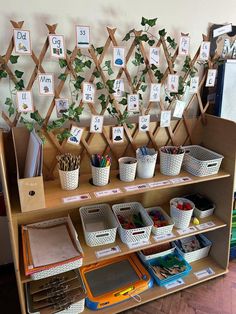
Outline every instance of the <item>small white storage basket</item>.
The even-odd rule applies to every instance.
[[[216,174],[218,173],[222,160],[224,157],[221,155],[203,147],[197,145],[193,145],[191,146],[187,146],[183,147],[185,150],[185,152],[183,164],[183,168],[190,173],[196,176],[206,176]]]
[[[174,246],[169,249],[162,252],[152,254],[148,255],[144,255],[141,250],[137,252],[140,258],[144,263],[149,260],[151,260],[158,257],[165,256],[165,255],[173,253],[175,249],[175,246]]]
[[[130,203],[125,203],[113,205],[112,208],[113,211],[116,216],[118,224],[118,231],[122,242],[127,243],[132,243],[137,242],[143,240],[149,240],[153,224],[152,220],[147,213],[143,207],[139,202],[132,202]],[[117,215],[122,215],[120,216],[126,217],[135,214],[137,214],[140,213],[143,221],[146,226],[144,227],[137,228],[133,229],[124,229],[120,223],[117,217]]]
[[[145,208],[148,214],[149,213],[154,210],[156,210],[162,214],[167,222],[168,222],[168,225],[166,226],[160,227],[156,227],[153,225],[152,229],[152,233],[157,236],[166,234],[171,233],[173,228],[174,224],[173,220],[171,219],[161,207],[157,206],[158,207]],[[150,218],[152,219],[151,216]]]
[[[30,276],[32,280],[37,280],[45,278],[65,272],[81,267],[83,262],[83,258],[78,259],[78,260],[71,262],[45,270],[32,274]],[[64,217],[40,222],[28,225],[28,226],[37,227],[48,227],[57,225],[66,222],[68,222],[70,230],[71,235],[75,244],[80,253],[83,254],[83,251],[79,241],[77,233],[75,229],[69,216],[68,217]]]
[[[164,152],[163,149],[165,148],[170,149],[168,148],[173,148],[173,146],[166,146],[160,148],[160,172],[165,175],[172,176],[178,175],[180,173],[183,160],[185,152],[182,148],[183,152],[179,154],[172,154]]]
[[[195,207],[194,211],[194,215],[198,218],[202,218],[200,219],[205,218],[211,216],[213,213],[215,208],[215,204],[213,207],[207,210],[202,211]]]
[[[173,220],[176,228],[183,229],[183,230],[188,228],[190,223],[194,208],[195,208],[195,206],[193,202],[187,199],[183,198],[175,198],[170,200],[170,213],[171,217]],[[191,210],[181,210],[174,206],[173,204],[177,203],[180,200],[184,201],[182,202],[187,202],[191,204],[192,208]]]
[[[204,235],[201,234],[199,235],[204,243],[205,246],[202,248],[193,252],[185,253],[176,245],[175,240],[173,243],[176,248],[178,252],[187,262],[191,263],[198,260],[208,256],[212,243],[212,242],[207,239]]]
[[[103,245],[115,242],[116,234],[118,226],[117,222],[113,213],[109,205],[107,204],[100,204],[96,205],[82,207],[80,209],[80,213],[84,234],[87,245],[92,247],[95,246]],[[94,228],[99,228],[100,224],[100,230],[87,230]]]

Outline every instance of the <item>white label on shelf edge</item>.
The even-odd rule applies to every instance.
[[[136,248],[142,246],[150,244],[150,241],[145,239],[146,240],[139,240],[141,241],[127,243],[127,245],[129,248],[130,249]]]
[[[215,223],[211,221],[205,223],[203,223],[196,226],[197,228],[197,229],[201,230],[206,229],[212,227],[216,226],[215,225]]]
[[[170,184],[170,181],[169,180],[166,180],[162,181],[158,181],[149,183],[149,187],[154,188],[155,187],[162,186]]]
[[[196,227],[192,226],[190,227],[189,227],[186,229],[185,230],[179,229],[177,231],[179,235],[183,235],[194,232],[195,231],[197,231]]]
[[[129,186],[124,187],[124,188],[127,192],[132,191],[140,190],[145,189],[149,187],[149,185],[145,183],[137,185]]]
[[[119,246],[116,246],[106,249],[98,251],[95,252],[96,257],[98,258],[102,258],[102,257],[118,253],[119,252],[121,252],[121,250]]]
[[[181,285],[185,284],[185,283],[182,278],[180,278],[175,281],[169,283],[163,286],[168,290],[169,289],[171,289]]]
[[[107,190],[95,192],[94,193],[96,197],[101,197],[111,195],[122,193],[122,191],[118,188],[113,189]]]
[[[73,196],[68,197],[64,198],[62,198],[63,202],[66,203],[79,201],[83,201],[89,199],[91,199],[91,197],[89,193],[85,193],[87,194],[84,194]]]
[[[175,184],[185,182],[191,181],[193,180],[189,177],[178,177],[180,178],[169,179],[169,181],[173,184]]]
[[[216,273],[212,270],[213,269],[209,267],[207,268],[197,272],[194,272],[194,275],[198,278],[196,279],[201,279],[208,276],[215,274]]]
[[[153,237],[156,242],[166,239],[169,239],[174,237],[175,235],[171,232],[172,233],[158,235],[154,236]]]

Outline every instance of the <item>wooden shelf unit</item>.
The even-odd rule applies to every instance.
[[[209,257],[192,264],[193,269],[190,275],[184,278],[185,284],[169,290],[156,286],[141,295],[142,301],[138,304],[133,299],[109,309],[99,311],[103,313],[116,313],[185,288],[226,273],[228,269],[228,263],[233,195],[233,185],[235,169],[235,159],[236,127],[235,123],[211,116],[207,116],[206,124],[199,122],[196,127],[192,140],[194,144],[200,144],[222,154],[224,158],[220,172],[216,175],[205,177],[195,177],[184,171],[177,177],[169,177],[161,175],[157,169],[154,179],[137,179],[131,183],[121,182],[117,177],[117,172],[112,173],[110,184],[105,187],[95,187],[89,183],[90,175],[82,176],[80,182],[80,186],[76,191],[66,192],[61,190],[57,180],[45,182],[46,207],[42,209],[28,212],[21,212],[16,187],[11,181],[12,177],[10,163],[9,146],[9,135],[0,133],[0,160],[2,183],[5,197],[15,269],[22,314],[26,313],[24,289],[24,284],[31,279],[24,276],[21,255],[21,240],[19,236],[19,229],[20,225],[70,214],[79,234],[80,241],[84,250],[84,265],[98,261],[94,252],[112,246],[110,245],[92,248],[86,246],[80,221],[78,208],[85,205],[105,202],[111,204],[132,201],[139,201],[146,207],[158,205],[162,206],[168,211],[169,200],[173,197],[198,192],[206,195],[216,203],[216,209],[213,216],[200,220],[201,223],[212,221],[215,225],[203,230],[196,230],[189,234],[179,235],[175,228],[173,238],[155,242],[152,235],[148,247],[189,236],[190,234],[207,233],[207,237],[213,242]],[[124,187],[172,179],[176,178],[188,177],[192,180],[175,184],[171,183],[166,185],[127,192]],[[216,274],[198,280],[193,273],[210,266]],[[78,195],[88,193],[92,196],[89,200],[64,203],[63,198]],[[114,245],[119,245],[121,252],[113,256],[126,254],[140,250],[140,248],[129,249],[118,237]],[[97,198],[93,192],[119,188],[122,193]],[[92,313],[86,308],[85,313]],[[104,258],[113,258],[108,256]]]

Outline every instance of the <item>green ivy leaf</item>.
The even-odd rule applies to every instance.
[[[123,105],[125,105],[123,106],[127,105],[127,99],[126,98],[122,98],[122,100],[118,103]]]
[[[149,19],[147,22],[147,24],[151,27],[155,26],[156,24],[157,18],[152,18],[154,19]]]
[[[18,60],[19,56],[15,56],[11,55],[10,57],[10,61],[12,64],[16,64]]]
[[[19,91],[24,89],[25,85],[24,87],[24,82],[21,78],[15,85],[15,89]]]
[[[66,81],[67,75],[68,74],[62,73],[58,76],[58,79],[63,80],[61,81]]]
[[[33,131],[34,127],[34,124],[31,122],[30,122],[24,118],[22,116],[20,119],[20,123],[24,124],[26,127],[30,132]]]
[[[74,84],[75,89],[77,90],[81,89],[81,86],[82,82],[86,79],[80,76],[78,76],[75,83]]]
[[[98,47],[94,50],[98,53],[97,54],[101,55],[99,54],[103,54],[102,53],[104,49],[104,47]]]
[[[115,80],[108,80],[107,79],[106,84],[109,90],[109,94],[110,92],[111,94],[115,92],[113,89],[114,84]]]
[[[112,61],[108,60],[106,61],[105,62],[105,66],[109,68],[111,66],[111,62]]]
[[[7,76],[7,72],[3,70],[0,70],[0,78],[6,78]]]
[[[4,104],[8,106],[12,106],[13,104],[13,102],[11,98],[7,97]]]
[[[72,51],[68,49],[66,51],[68,55],[71,55],[72,53]]]
[[[59,65],[62,69],[63,68],[67,66],[67,61],[64,59],[59,59]]]
[[[107,72],[109,76],[113,74],[115,72],[111,69],[113,68],[109,68]]]
[[[143,35],[139,36],[139,40],[142,41],[148,42],[147,41],[149,40],[149,36],[148,38],[147,34],[141,34]]]
[[[96,85],[97,90],[100,90],[104,88],[104,84],[101,82],[97,82]]]
[[[97,70],[92,73],[96,78],[99,78],[101,75],[99,71]]]
[[[92,64],[92,61],[90,60],[88,60],[84,62],[84,65],[88,68],[90,69]]]
[[[147,19],[143,17],[142,16],[141,25],[144,26],[147,24],[148,20],[149,19]]]
[[[69,138],[71,135],[72,137],[72,135],[69,130],[65,129],[62,133],[57,134],[57,138],[60,142],[64,141],[64,140]]]
[[[8,109],[9,118],[10,117],[15,113],[15,108],[12,106],[11,105]]]
[[[150,40],[152,39],[148,40],[148,44],[151,46],[153,46],[155,44],[155,40]]]
[[[40,115],[37,109],[36,111],[35,111],[31,113],[30,114],[31,119],[35,120],[37,122],[39,126],[42,126],[44,122],[44,120]]]
[[[129,123],[127,123],[127,127],[130,129],[133,129],[134,125]]]
[[[167,37],[167,41],[173,50],[174,49],[175,49],[177,45],[177,44],[174,39],[173,39],[169,36]]]
[[[158,83],[160,83],[164,75],[163,74],[160,70],[157,69],[154,73],[154,76],[158,79]]]
[[[159,31],[159,35],[162,37],[163,37],[167,34],[165,30],[166,29],[163,29]]]
[[[143,92],[145,92],[147,88],[147,85],[141,85],[141,87],[140,87]]]
[[[23,76],[24,72],[17,70],[15,70],[15,74],[17,78],[21,78]]]
[[[153,71],[157,69],[157,66],[153,64],[151,64],[151,70],[153,70]]]

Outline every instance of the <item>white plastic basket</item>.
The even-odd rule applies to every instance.
[[[145,262],[153,259],[159,257],[167,255],[173,253],[175,249],[175,247],[171,247],[171,248],[162,252],[152,254],[148,255],[144,255],[141,250],[137,252],[141,260],[145,263]]]
[[[79,167],[78,169],[70,171],[63,171],[59,169],[59,175],[61,184],[61,188],[64,190],[73,190],[77,188],[79,183]]]
[[[107,204],[100,204],[96,205],[82,207],[79,209],[85,238],[87,245],[92,247],[95,246],[103,245],[115,242],[116,234],[118,226],[117,222],[113,213],[109,205]],[[89,230],[87,229],[95,229],[97,228],[101,230]]]
[[[163,147],[161,148],[160,149],[160,172],[165,175],[172,176],[178,175],[180,172],[184,156],[185,152],[184,149],[182,153],[178,154],[172,154],[164,152],[162,150],[164,147]],[[173,148],[173,146],[164,146],[168,149],[169,148]]]
[[[174,222],[176,228],[182,229],[184,230],[188,228],[190,223],[193,212],[193,211],[195,207],[194,203],[187,199],[183,198],[174,198],[170,200],[170,215]],[[177,208],[177,207],[173,205],[180,200],[190,203],[192,208],[191,210],[181,210]]]
[[[110,166],[102,167],[96,167],[92,165],[91,164],[92,172],[92,180],[94,185],[99,186],[103,186],[108,184],[109,180],[110,170]]]
[[[198,250],[196,250],[192,252],[185,253],[176,245],[175,240],[173,243],[178,252],[187,262],[191,263],[198,260],[208,256],[212,243],[212,242],[207,239],[204,235],[200,234],[199,237],[201,237],[202,241],[203,241],[205,246],[202,248]]]
[[[205,218],[211,216],[213,213],[215,208],[215,204],[213,207],[207,210],[202,211],[195,207],[194,211],[194,215],[198,218],[202,218],[200,219]]]
[[[136,151],[137,165],[137,176],[140,178],[151,178],[154,176],[155,172],[156,163],[157,157],[157,152],[152,148],[147,148],[147,155],[143,155],[140,148],[139,147]]]
[[[62,265],[50,268],[46,270],[41,271],[31,274],[30,276],[32,280],[37,280],[45,278],[62,273],[68,271],[81,267],[83,262],[83,258],[81,258],[77,260],[72,262],[66,263]],[[83,251],[79,241],[77,233],[75,229],[69,216],[68,217],[64,217],[40,222],[28,225],[26,226],[39,227],[48,227],[57,225],[62,223],[67,222],[69,226],[71,235],[76,246],[78,250],[83,255]]]
[[[152,210],[156,210],[158,211],[163,215],[165,219],[168,223],[168,225],[166,226],[160,227],[156,227],[153,225],[152,229],[152,233],[156,235],[162,235],[166,234],[171,233],[173,228],[174,224],[173,220],[171,219],[161,207],[157,206],[158,207],[145,208],[145,209],[149,214]]]
[[[184,146],[185,152],[183,164],[183,168],[190,173],[196,176],[205,176],[212,175],[218,173],[222,160],[225,157],[221,155],[198,145],[194,145],[190,146]]]
[[[152,220],[147,213],[143,207],[139,202],[130,202],[132,203],[127,203],[117,204],[112,206],[112,209],[116,217],[118,224],[118,231],[121,239],[123,243],[132,243],[137,242],[143,240],[149,240],[153,224]],[[146,226],[144,227],[137,228],[133,229],[124,229],[120,223],[117,217],[117,215],[122,215],[120,216],[126,217],[135,214],[137,214],[140,213],[143,221]]]

